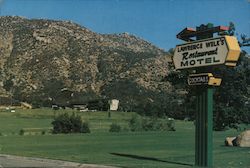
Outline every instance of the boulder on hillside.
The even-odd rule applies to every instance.
[[[228,146],[235,146],[246,147],[250,147],[250,130],[246,130],[236,137],[227,137],[225,140],[225,145]]]

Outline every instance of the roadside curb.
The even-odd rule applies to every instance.
[[[0,168],[5,167],[25,167],[40,168],[38,167],[47,168],[70,168],[112,168],[119,168],[117,167],[109,166],[90,164],[84,164],[73,162],[58,160],[47,159],[39,158],[28,157],[18,156],[12,155],[0,154],[0,159],[1,163]]]

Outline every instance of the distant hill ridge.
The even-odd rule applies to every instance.
[[[147,102],[155,102],[159,93],[164,95],[171,92],[172,86],[167,81],[163,82],[163,78],[170,72],[168,66],[171,61],[169,53],[142,39],[128,33],[116,34],[99,34],[75,23],[67,21],[58,21],[42,19],[30,19],[14,16],[5,16],[0,18],[0,91],[1,95],[12,95],[16,99],[23,101],[45,105],[55,102],[63,102],[68,103],[72,101],[80,102],[98,98],[117,98],[124,103],[124,107],[133,101],[139,103],[142,98]]]

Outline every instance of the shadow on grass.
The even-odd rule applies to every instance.
[[[169,161],[155,158],[151,157],[140,156],[136,155],[128,154],[115,153],[111,153],[109,154],[123,157],[126,157],[134,159],[145,160],[160,162],[172,164],[174,164],[188,166],[192,167],[195,165],[191,164],[178,162],[173,161]]]

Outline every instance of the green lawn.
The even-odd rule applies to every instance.
[[[39,109],[25,110],[17,109],[15,113],[11,113],[8,111],[0,111],[0,133],[8,135],[12,134],[18,134],[21,128],[46,128],[48,129],[52,127],[51,123],[55,115],[61,114],[66,112],[70,114],[75,113],[81,116],[83,120],[89,123],[90,125],[91,132],[106,132],[108,131],[111,124],[112,123],[117,123],[121,125],[123,127],[128,127],[127,125],[128,121],[132,116],[135,113],[113,112],[111,114],[111,118],[108,117],[108,113],[106,112],[81,112],[74,110],[59,110],[43,109]]]
[[[88,120],[93,131],[89,134],[50,135],[32,135],[22,136],[15,134],[22,128],[29,128],[50,127],[50,123],[54,115],[52,110],[30,110],[18,111],[15,113],[0,112],[0,132],[5,135],[0,137],[0,153],[37,157],[49,158],[73,161],[87,163],[110,165],[129,168],[153,168],[192,167],[194,163],[194,126],[192,122],[176,121],[176,132],[140,132],[134,133],[130,132],[112,133],[108,132],[109,125],[113,122],[120,123],[125,126],[128,120],[134,114],[128,113],[112,113],[111,119],[109,119],[107,113],[102,112],[80,113],[83,119]],[[250,167],[250,148],[224,147],[224,140],[226,136],[234,136],[240,133],[234,130],[222,132],[214,132],[214,167]],[[63,111],[57,111],[58,114]]]

